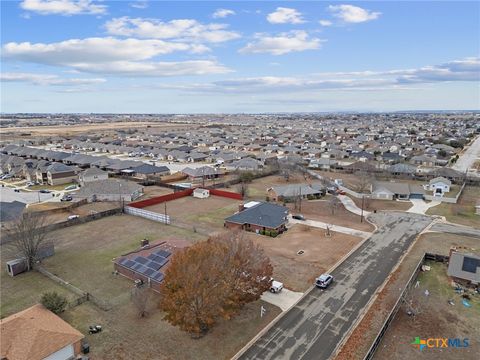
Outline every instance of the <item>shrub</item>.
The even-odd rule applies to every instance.
[[[58,314],[64,311],[68,303],[68,302],[65,296],[61,295],[56,292],[52,291],[54,292],[47,292],[42,295],[41,302],[45,307],[56,314]]]
[[[278,234],[278,232],[274,230],[273,229],[270,233],[271,238],[272,237],[276,237]]]
[[[265,230],[264,233],[266,236],[271,236],[271,231],[269,230]]]

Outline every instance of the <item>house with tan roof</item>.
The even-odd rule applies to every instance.
[[[1,360],[39,360],[43,359],[54,360],[64,360],[74,358],[81,353],[81,342],[84,337],[84,335],[52,312],[39,303],[27,309],[0,320]]]

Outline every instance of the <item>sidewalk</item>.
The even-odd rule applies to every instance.
[[[360,237],[365,239],[371,236],[371,233],[345,227],[335,225],[313,220],[298,220],[291,218],[291,215],[289,215],[289,223],[294,224],[303,224],[309,226],[323,229],[327,229],[327,225],[331,231],[342,233],[355,236]]]
[[[345,195],[338,195],[339,199],[347,210],[357,215],[361,216],[362,214],[362,210],[355,204],[351,198]],[[366,217],[371,213],[363,209],[363,216]]]

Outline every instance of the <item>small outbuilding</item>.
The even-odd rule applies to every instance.
[[[203,198],[208,198],[210,195],[210,191],[207,189],[198,188],[193,191],[193,197],[198,198],[205,199]]]

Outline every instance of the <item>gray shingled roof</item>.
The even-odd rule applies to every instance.
[[[239,212],[225,219],[225,221],[240,224],[250,224],[270,228],[277,228],[287,222],[288,208],[283,206],[264,202]]]

